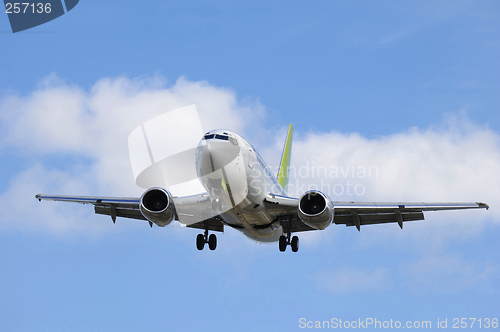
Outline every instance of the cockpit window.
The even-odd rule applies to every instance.
[[[228,140],[229,137],[225,135],[220,135],[216,134],[215,137],[216,139],[227,140]]]
[[[206,134],[203,139],[207,140],[210,139],[217,139],[221,140],[230,141],[234,146],[238,145],[238,141],[234,138],[229,136],[224,133],[224,135],[216,134]]]

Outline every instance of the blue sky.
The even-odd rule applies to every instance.
[[[231,2],[105,1],[82,0],[69,14],[25,32],[11,34],[7,15],[0,15],[0,168],[0,263],[0,330],[5,331],[36,331],[236,330],[299,330],[299,319],[316,320],[374,318],[381,320],[429,320],[461,318],[499,318],[498,308],[500,261],[497,240],[500,233],[497,210],[500,184],[500,82],[500,8],[497,2],[449,1],[404,3],[395,1],[303,2]],[[486,201],[493,207],[488,211],[426,213],[426,221],[405,225],[403,232],[395,225],[365,227],[360,231],[335,225],[321,233],[301,235],[300,252],[280,254],[276,245],[257,245],[231,229],[219,237],[218,250],[198,252],[195,247],[196,231],[177,226],[150,229],[145,223],[119,219],[114,226],[107,217],[93,215],[93,207],[34,201],[37,192],[96,195],[138,195],[128,160],[126,135],[137,125],[164,111],[194,103],[206,117],[206,125],[220,125],[244,134],[272,166],[277,165],[288,122],[295,126],[295,140],[292,161],[297,167],[313,160],[317,165],[376,166],[380,172],[377,177],[328,179],[331,184],[357,181],[367,189],[362,196],[339,195],[338,200]],[[319,178],[297,180],[318,183]]]

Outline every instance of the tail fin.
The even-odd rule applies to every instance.
[[[282,154],[281,161],[277,177],[280,184],[286,193],[287,190],[288,181],[289,175],[289,169],[291,157],[292,138],[293,134],[293,128],[290,123],[287,136],[283,150]]]

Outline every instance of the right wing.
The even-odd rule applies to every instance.
[[[341,202],[332,202],[334,205],[334,224],[343,224],[347,226],[355,226],[359,231],[361,225],[388,223],[392,222],[397,223],[402,228],[404,222],[410,221],[425,220],[423,211],[457,210],[482,208],[489,209],[488,205],[484,203],[480,203],[476,202],[472,203],[403,203],[399,202],[393,203],[377,203]]]
[[[334,224],[343,224],[347,226],[355,226],[359,230],[362,225],[389,223],[393,222],[398,224],[402,229],[404,222],[420,220],[424,220],[424,211],[455,210],[485,208],[490,208],[487,204],[478,202],[466,203],[410,203],[398,202],[388,203],[366,202],[347,202],[337,201],[333,203]],[[290,225],[292,232],[297,232],[311,230],[315,230],[304,223],[298,218],[298,211],[299,199],[275,194],[269,194],[265,200],[266,208],[270,213],[279,219],[282,225],[287,227],[287,221]]]

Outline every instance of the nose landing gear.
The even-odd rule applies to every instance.
[[[209,243],[208,244],[210,250],[215,250],[217,246],[217,238],[215,234],[210,234],[210,237],[208,234],[208,229],[205,229],[205,230],[204,234],[198,234],[196,240],[196,246],[198,250],[203,250],[204,248],[205,243]]]

